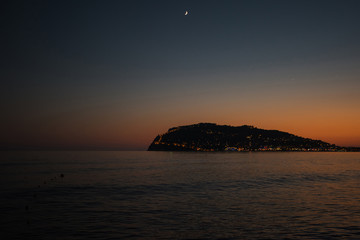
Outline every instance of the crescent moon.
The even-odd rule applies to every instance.
[[[185,14],[185,16],[188,15],[188,11],[186,11]]]

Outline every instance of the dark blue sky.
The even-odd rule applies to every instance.
[[[235,125],[250,124],[266,128],[274,128],[345,145],[360,145],[360,129],[356,127],[360,117],[358,93],[360,89],[360,1],[196,1],[133,1],[7,1],[1,4],[1,74],[2,84],[0,101],[3,112],[2,125],[5,133],[0,141],[4,146],[109,146],[124,149],[144,148],[156,134],[176,125],[206,121]],[[326,125],[321,123],[329,118],[336,120]],[[189,10],[189,16],[184,16],[185,10]],[[336,133],[327,135],[336,128]]]

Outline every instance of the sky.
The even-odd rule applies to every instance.
[[[360,1],[354,0],[282,0],[205,0],[183,1],[179,0],[153,1],[71,1],[6,1],[1,3],[0,76],[1,81],[0,96],[1,117],[0,122],[0,149],[22,148],[27,149],[40,148],[146,150],[156,135],[166,132],[170,127],[206,122],[235,126],[250,125],[265,129],[274,129],[343,146],[360,146]]]

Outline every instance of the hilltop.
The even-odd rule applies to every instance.
[[[212,123],[199,123],[191,125],[175,127],[171,128],[165,133],[157,136],[148,148],[148,151],[339,151],[344,149],[335,145],[319,140],[315,140],[294,135],[289,133],[276,130],[266,130],[247,125],[237,127],[224,125],[219,125]]]

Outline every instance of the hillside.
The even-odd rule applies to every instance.
[[[331,151],[340,150],[340,147],[318,140],[314,140],[297,136],[289,133],[276,130],[266,130],[246,125],[236,127],[224,125],[219,125],[211,123],[201,123],[197,124],[170,128],[166,133],[157,136],[148,148],[149,151]]]

